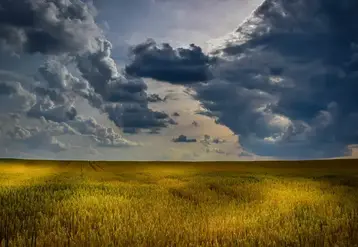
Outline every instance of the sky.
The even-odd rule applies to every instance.
[[[149,38],[153,38],[158,42],[167,42],[176,47],[181,46],[186,46],[193,42],[205,49],[209,40],[220,37],[237,28],[240,23],[262,2],[257,0],[252,1],[242,0],[185,0],[181,1],[167,0],[135,0],[131,1],[119,0],[95,0],[94,4],[99,10],[97,19],[100,25],[107,31],[108,37],[114,45],[120,46],[131,45],[140,43]]]
[[[348,0],[343,2],[316,0],[287,1],[283,0],[250,1],[238,0],[132,0],[89,0],[20,0],[12,1],[2,0],[0,6],[0,156],[20,158],[113,160],[248,160],[271,159],[313,159],[357,156],[358,133],[357,62],[358,39],[355,24],[358,4]]]

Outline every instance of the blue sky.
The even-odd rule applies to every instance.
[[[114,46],[114,56],[119,60],[127,60],[128,45],[135,45],[142,42],[148,38],[152,38],[158,42],[167,42],[175,47],[186,46],[192,42],[206,49],[209,47],[210,40],[219,38],[236,29],[243,20],[260,4],[261,0],[248,1],[244,0],[197,0],[191,1],[185,0],[181,1],[163,0],[136,0],[130,1],[118,0],[100,0],[94,1],[94,5],[97,6],[98,12],[97,20],[106,32],[107,36],[111,41]]]

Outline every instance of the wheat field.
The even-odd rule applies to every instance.
[[[190,163],[167,163],[151,162],[135,163],[125,162],[37,161],[4,160],[0,162],[0,246],[192,246],[358,246],[358,162],[354,160],[340,160],[284,162]]]

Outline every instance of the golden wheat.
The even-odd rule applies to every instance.
[[[338,161],[239,163],[188,163],[184,164],[166,163],[131,163],[81,162],[9,161],[0,163],[0,246],[159,246],[352,246],[358,246],[358,166],[356,161]]]

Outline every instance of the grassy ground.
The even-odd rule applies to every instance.
[[[358,160],[331,160],[331,161],[231,163],[136,163],[20,161],[0,161],[0,246],[166,246],[358,246]]]

